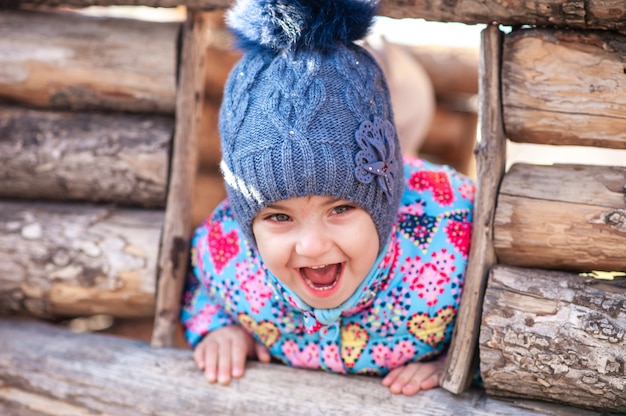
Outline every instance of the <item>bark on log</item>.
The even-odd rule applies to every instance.
[[[207,48],[207,35],[211,22],[211,13],[189,10],[182,32],[182,48],[180,64],[180,76],[176,107],[176,130],[172,155],[172,166],[168,192],[165,222],[158,265],[159,269],[154,329],[152,343],[156,347],[169,347],[173,345],[180,314],[182,292],[188,265],[189,248],[193,227],[191,220],[193,198],[197,169],[198,136],[204,93],[204,82],[206,71],[205,52]]]
[[[497,266],[492,269],[483,307],[483,321],[480,334],[480,351],[481,371],[485,386],[490,395],[546,400],[606,411],[626,412],[626,279],[603,281],[565,273]]]
[[[610,32],[572,31],[528,29],[512,32],[505,37],[502,79],[505,130],[512,141],[563,145],[580,145],[626,149],[626,36]]]
[[[494,228],[494,246],[500,263],[517,266],[578,271],[600,270],[609,271],[626,271],[626,202],[625,197],[626,167],[616,167],[577,165],[557,165],[551,166],[516,164],[504,175],[497,204]]]
[[[496,262],[492,239],[494,210],[499,184],[504,170],[506,155],[505,139],[503,130],[500,94],[499,71],[501,59],[502,34],[496,25],[490,25],[481,34],[481,50],[479,88],[481,99],[479,110],[482,140],[478,145],[476,153],[477,168],[479,181],[474,206],[474,220],[472,230],[471,246],[463,291],[463,296],[443,374],[440,381],[443,388],[454,393],[460,393],[468,388],[472,380],[477,363],[478,332],[480,324],[480,310],[485,289],[488,269]]]
[[[61,109],[84,110],[100,109],[169,114],[175,114],[177,40],[180,23],[172,22],[150,22],[128,19],[90,17],[73,13],[2,10],[0,14],[0,97],[34,106]]]
[[[422,18],[433,21],[452,22],[461,22],[470,24],[483,23],[488,24],[494,22],[509,26],[530,25],[568,27],[574,28],[614,30],[626,28],[626,4],[621,0],[529,0],[522,2],[513,2],[507,0],[382,0],[380,14],[397,18]],[[229,7],[235,0],[0,0],[0,7],[37,6],[49,6],[54,7],[64,5],[76,7],[118,5],[142,5],[156,7],[173,7],[184,5],[191,9],[206,10]]]
[[[0,197],[37,200],[41,199],[74,200],[111,203],[147,207],[165,207],[170,145],[174,129],[174,119],[166,116],[120,114],[47,112],[0,105]]]
[[[108,207],[62,204],[42,204],[2,201],[0,205],[0,313],[17,313],[49,318],[105,314],[121,317],[154,316],[156,269],[159,239],[163,222],[163,212],[146,210],[125,210]]]
[[[612,30],[626,28],[626,4],[621,0],[532,0],[513,2],[509,0],[457,0],[453,1],[443,0],[382,0],[382,8],[381,13],[393,17],[417,17],[435,21],[450,22],[461,22],[470,24],[495,22],[509,26],[530,25]]]
[[[0,413],[26,415],[156,415],[163,416],[176,415],[332,415],[410,415],[437,416],[460,415],[468,416],[505,415],[510,416],[567,415],[596,416],[600,414],[567,407],[555,407],[536,402],[516,402],[515,405],[486,396],[483,390],[472,390],[457,396],[440,389],[427,390],[412,397],[391,394],[380,383],[380,378],[355,375],[346,376],[317,371],[290,368],[281,364],[249,363],[243,378],[235,380],[229,386],[209,385],[193,362],[192,353],[188,350],[164,348],[151,348],[146,343],[96,334],[75,334],[59,328],[39,323],[0,319]]]

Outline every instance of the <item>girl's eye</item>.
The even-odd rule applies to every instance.
[[[280,214],[274,214],[268,217],[268,219],[279,222],[289,221],[290,219],[291,218],[287,215],[278,213]]]
[[[353,207],[349,205],[341,205],[336,207],[332,210],[337,214],[341,214],[353,209]]]

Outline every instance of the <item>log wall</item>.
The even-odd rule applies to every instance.
[[[89,17],[74,13],[50,11],[43,12],[20,10],[0,10],[0,98],[39,107],[78,110],[112,110],[166,114],[173,115],[175,109],[178,33],[181,23],[171,22],[149,22],[130,19]]]
[[[483,322],[480,333],[480,350],[481,370],[487,392],[492,395],[541,399],[587,408],[603,409],[603,411],[626,412],[626,278],[603,281],[567,273],[496,266],[491,272],[483,306]]]
[[[494,223],[494,246],[499,263],[518,266],[579,271],[597,270],[614,271],[626,270],[626,167],[612,167],[581,165],[560,165],[548,166],[520,164],[514,166],[504,175],[498,198]]]
[[[0,198],[67,200],[87,201],[146,207],[165,207],[166,189],[168,179],[170,146],[174,130],[174,119],[166,116],[119,113],[107,114],[91,112],[55,112],[0,105]]]
[[[626,80],[624,63],[626,58],[626,34],[602,31],[572,31],[544,29],[522,29],[508,34],[505,38],[502,71],[502,81],[505,130],[509,139],[522,142],[561,145],[580,145],[626,149]]]
[[[120,317],[150,316],[154,315],[157,258],[164,215],[161,211],[115,208],[111,206],[96,206],[0,201],[0,314],[24,313],[44,318],[105,314]]]

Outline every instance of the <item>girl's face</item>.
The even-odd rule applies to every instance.
[[[325,309],[337,307],[349,298],[368,274],[376,259],[379,249],[379,240],[375,224],[369,214],[363,209],[345,200],[322,196],[311,196],[280,201],[269,206],[260,211],[253,220],[252,227],[260,254],[269,270],[286,286],[294,292],[311,307]]]

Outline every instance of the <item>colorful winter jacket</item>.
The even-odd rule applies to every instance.
[[[257,251],[246,242],[239,226],[233,217],[227,201],[222,202],[210,217],[196,231],[192,241],[192,271],[188,277],[183,298],[182,321],[189,344],[193,347],[210,331],[228,325],[239,324],[268,348],[272,357],[292,366],[321,369],[341,373],[363,373],[384,375],[390,370],[405,363],[428,359],[440,353],[450,340],[462,290],[470,240],[475,185],[470,179],[445,166],[434,165],[424,160],[404,158],[405,189],[390,241],[381,251],[370,272],[353,295],[338,308],[317,310],[309,307],[267,270]]]

